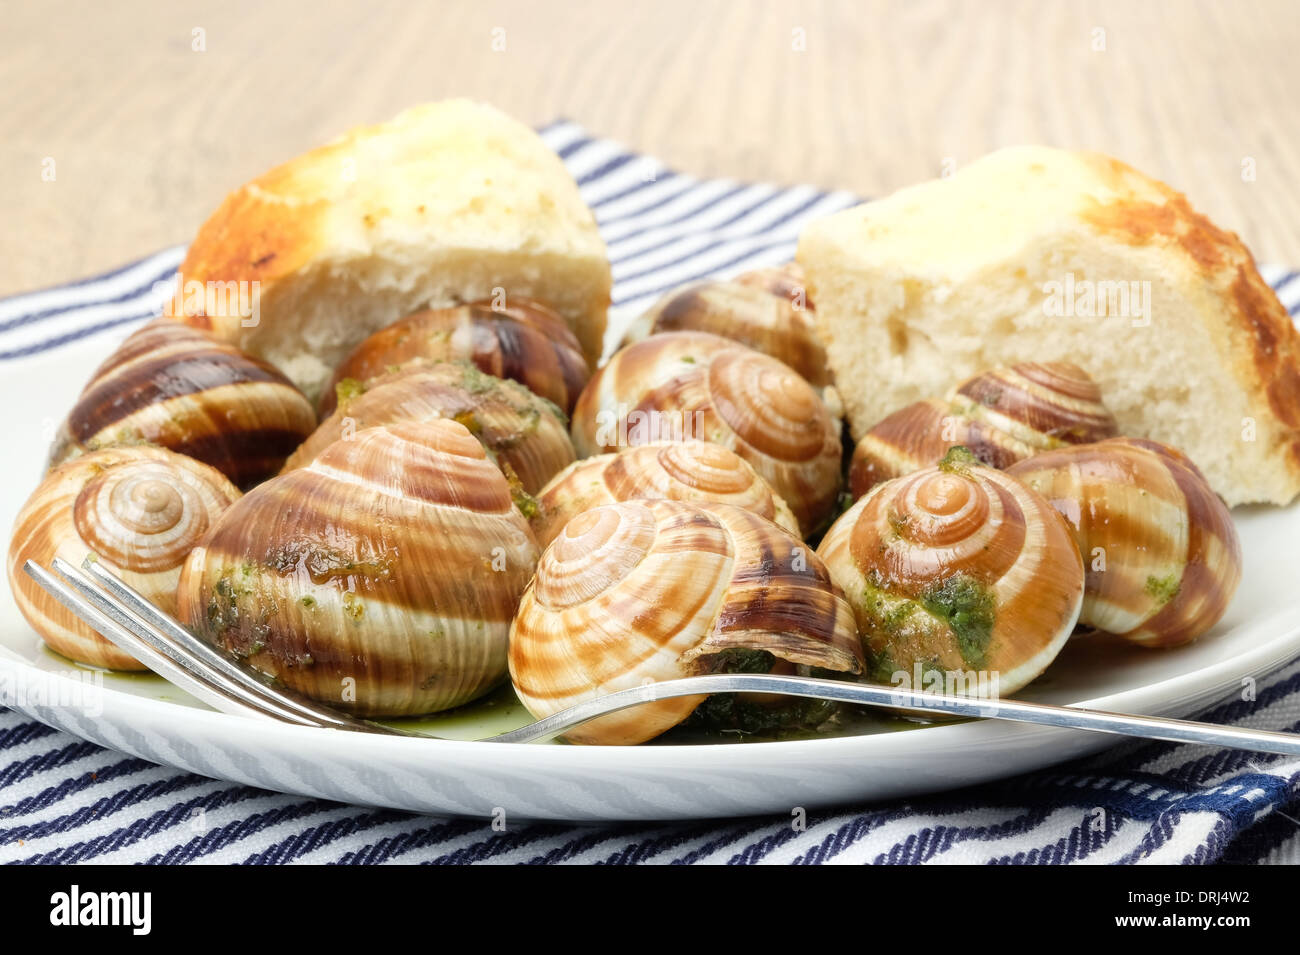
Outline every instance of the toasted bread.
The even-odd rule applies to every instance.
[[[341,357],[370,333],[416,310],[490,298],[526,297],[544,302],[565,317],[593,364],[601,352],[611,281],[605,249],[594,220],[562,162],[532,130],[491,107],[462,99],[416,107],[383,124],[361,128],[276,168],[233,192],[200,230],[179,270],[181,282],[169,312],[274,363],[314,399]],[[236,296],[211,293],[223,283],[242,283],[254,290],[235,306]]]
[[[1177,191],[1106,155],[1020,146],[993,153],[948,178],[925,183],[812,223],[802,233],[798,252],[854,437],[859,438],[886,415],[985,369],[1025,360],[1066,360],[1083,367],[1096,381],[1123,434],[1149,437],[1183,449],[1228,503],[1289,503],[1300,490],[1300,335],[1237,235],[1213,225]]]

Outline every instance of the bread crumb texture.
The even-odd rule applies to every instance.
[[[179,270],[184,283],[258,283],[256,325],[217,295],[216,305],[184,318],[274,362],[313,398],[338,361],[366,335],[422,307],[450,305],[497,295],[531,297],[552,306],[573,327],[590,362],[600,355],[610,294],[610,268],[594,219],[561,161],[531,129],[489,106],[464,100],[453,100],[411,108],[387,123],[354,129],[337,140],[283,164],[231,193],[200,230]]]
[[[1175,190],[1108,156],[1038,147],[1014,147],[991,154],[947,178],[921,184],[810,224],[801,235],[798,252],[853,435],[858,439],[882,418],[913,401],[942,395],[958,381],[985,370],[1025,359],[1074,361],[1095,377],[1124,434],[1154,438],[1185,450],[1229,504],[1290,502],[1300,490],[1300,335],[1237,235],[1214,225]]]

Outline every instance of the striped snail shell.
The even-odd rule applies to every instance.
[[[800,527],[786,504],[744,460],[723,446],[698,441],[656,443],[634,447],[617,454],[598,455],[575,462],[551,480],[538,496],[538,505],[531,523],[540,546],[546,547],[572,517],[598,506],[637,498],[691,501],[714,501],[743,507],[776,523],[798,537]]]
[[[224,515],[186,562],[178,589],[180,619],[204,637],[246,658],[250,664],[310,697],[367,716],[414,715],[454,707],[484,694],[505,676],[509,625],[539,551],[526,521],[513,506],[507,482],[466,428],[452,421],[438,420],[370,428],[332,445],[310,465],[275,478],[254,489]]]
[[[30,559],[47,568],[56,556],[79,566],[89,554],[170,614],[176,611],[175,592],[183,561],[223,511],[238,499],[241,493],[220,472],[193,459],[158,448],[135,446],[89,452],[52,469],[18,514],[8,556],[8,581],[20,611],[51,648],[76,661],[112,669],[139,670],[144,666],[75,617],[22,571],[23,562]]]
[[[966,446],[983,464],[1002,469],[1037,452],[1068,445],[1102,440],[1119,434],[1115,420],[1102,403],[1099,387],[1081,368],[1067,362],[1025,363],[982,373],[956,386],[945,399],[926,399],[908,406],[885,418],[857,443],[851,460],[849,481],[854,497],[859,497],[876,484],[935,463],[953,446]]]
[[[1239,584],[1242,571],[1241,548],[1231,514],[1194,464],[1177,450],[1153,441],[1123,438],[1045,452],[1014,465],[1008,472],[1044,495],[1064,517],[1072,529],[1087,570],[1087,586],[1080,623],[1145,646],[1170,647],[1192,642],[1220,621]]]
[[[1083,596],[1084,570],[1068,528],[1045,498],[1008,474],[980,465],[969,453],[958,447],[940,464],[879,485],[842,515],[824,536],[818,552],[853,606],[866,651],[870,678],[881,683],[901,683],[928,689],[935,675],[946,691],[986,696],[1013,692],[1038,676],[1064,646],[1077,621]]]
[[[364,383],[417,360],[470,360],[482,371],[493,376],[515,380],[569,412],[591,373],[579,341],[561,316],[538,302],[517,298],[497,308],[489,301],[420,311],[370,335],[345,358],[321,396],[319,409],[322,419],[336,408],[338,384],[349,379]]]
[[[216,468],[244,489],[277,472],[285,459],[316,426],[316,415],[309,401],[288,379],[270,365],[200,331],[172,320],[158,319],[135,331],[96,371],[63,424],[50,455],[51,466],[87,451],[116,445],[151,444],[179,452]]]
[[[646,683],[729,669],[817,667],[853,674],[862,672],[861,649],[848,605],[832,586],[824,566],[796,537],[747,510],[726,504],[637,499],[598,507],[572,518],[544,552],[511,629],[510,670],[517,695],[531,713],[540,718],[586,699]],[[706,698],[698,696],[648,704],[607,716],[568,732],[573,743],[634,744],[655,737],[686,719]]]
[[[731,281],[739,285],[760,288],[791,303],[802,310],[813,311],[814,305],[806,287],[806,280],[803,268],[797,262],[787,262],[783,264],[751,270],[734,276]]]
[[[806,534],[815,531],[827,520],[834,505],[841,477],[840,425],[813,388],[784,363],[718,336],[701,332],[670,332],[656,335],[620,350],[593,376],[577,402],[571,427],[575,446],[582,457],[661,440],[702,439],[732,449],[766,479],[789,506]]]
[[[285,472],[306,465],[337,440],[362,429],[407,420],[453,419],[466,426],[510,480],[525,510],[531,506],[526,498],[540,490],[548,480],[576,458],[568,436],[564,413],[516,382],[485,375],[469,362],[437,362],[417,365],[374,380],[366,387],[357,386],[353,395],[344,394],[343,404],[308,437],[285,464]]]
[[[800,271],[794,266],[749,273],[728,281],[696,282],[668,293],[633,323],[623,340],[623,346],[663,332],[684,331],[708,332],[726,337],[782,361],[819,389],[832,384],[824,345],[816,329],[811,306],[807,304]]]

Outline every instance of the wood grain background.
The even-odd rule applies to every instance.
[[[432,3],[284,1],[207,3],[31,3],[6,0],[0,61],[0,295],[99,272],[188,238],[229,188],[361,121],[378,121],[413,103],[457,94],[487,99],[534,125],[564,115],[692,173],[847,188],[871,196],[938,174],[946,161],[962,164],[999,145],[1032,141],[1111,152],[1187,191],[1196,205],[1244,236],[1261,261],[1300,265],[1300,15],[1294,2],[943,2],[712,2],[705,0]]]

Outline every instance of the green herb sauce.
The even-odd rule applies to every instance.
[[[970,449],[961,445],[957,445],[950,448],[938,465],[939,469],[945,472],[964,476],[968,474],[971,467],[978,466],[982,463]]]
[[[992,592],[978,581],[968,575],[956,574],[930,587],[920,597],[920,605],[931,614],[947,623],[955,637],[963,660],[972,667],[983,667],[995,619],[995,602]]]
[[[789,733],[811,732],[831,718],[841,709],[841,705],[831,701],[794,698],[775,703],[760,702],[743,694],[724,693],[710,695],[680,726],[685,733],[779,736]],[[730,648],[701,659],[701,673],[769,673],[777,661],[771,652],[754,649]],[[845,675],[819,669],[814,675],[826,678],[837,678]]]
[[[1160,578],[1148,576],[1144,588],[1145,593],[1162,606],[1168,603],[1176,597],[1180,591],[1181,582],[1175,575],[1171,574]]]
[[[342,408],[349,402],[365,393],[365,385],[357,379],[348,377],[340,380],[335,386],[337,408]]]

